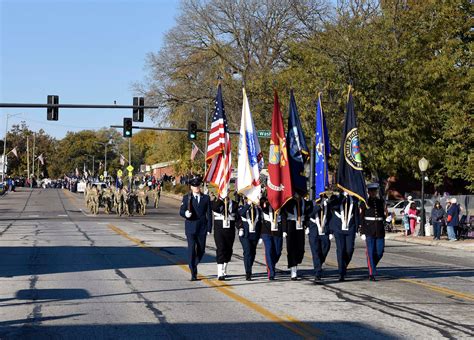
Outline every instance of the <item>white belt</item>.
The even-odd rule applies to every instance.
[[[383,221],[383,218],[381,217],[365,217],[365,220],[370,221]]]
[[[296,221],[298,220],[296,215],[292,214],[288,214],[287,219],[288,220],[292,221]],[[305,216],[301,216],[301,221],[302,223],[305,219]]]
[[[225,220],[225,218],[224,214],[221,214],[213,212],[214,220]],[[232,221],[236,220],[235,219],[233,215],[231,214],[230,213],[227,217],[227,220]]]

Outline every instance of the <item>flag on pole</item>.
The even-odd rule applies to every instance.
[[[79,177],[80,175],[78,168],[76,166],[75,173],[76,177]]]
[[[314,199],[319,200],[321,193],[325,192],[329,185],[328,174],[328,159],[330,156],[330,146],[324,112],[321,103],[321,93],[319,93],[316,111],[315,147],[314,156],[315,161],[314,178],[315,182]]]
[[[194,159],[199,151],[200,151],[197,145],[193,142],[192,144],[191,157],[191,161],[194,161]]]
[[[272,116],[272,125],[270,145],[269,155],[267,189],[268,200],[275,211],[278,211],[293,195],[289,163],[288,164],[287,148],[282,115],[279,104],[277,93],[275,89],[274,96],[274,106]]]
[[[349,85],[345,122],[340,147],[340,155],[338,172],[337,177],[337,186],[349,194],[358,198],[366,203],[366,189],[365,180],[363,175],[362,160],[359,142],[359,138],[352,94],[352,87]]]
[[[121,153],[120,155],[120,163],[123,167],[125,165],[126,159]]]
[[[101,160],[99,163],[99,171],[103,168],[103,164]]]
[[[14,148],[10,151],[10,152],[14,154],[16,157],[17,159],[18,157],[18,155],[16,147]]]
[[[250,110],[245,88],[243,88],[243,101],[241,122],[239,143],[238,166],[237,191],[242,194],[256,204],[259,204],[261,194],[260,173],[263,167],[263,155],[259,143],[254,124]]]
[[[307,178],[305,174],[305,165],[309,158],[309,151],[301,124],[293,91],[292,89],[290,92],[290,100],[288,124],[287,141],[288,145],[289,161],[292,185],[293,190],[303,196],[307,194],[308,190],[307,185]]]
[[[229,132],[224,107],[221,85],[219,83],[217,94],[215,100],[215,109],[212,120],[206,157],[206,161],[208,165],[207,173],[205,175],[204,180],[212,185],[216,186],[218,190],[218,196],[225,199],[228,195],[229,188],[232,169],[231,158],[231,145]]]
[[[36,158],[42,163],[40,164],[44,165],[44,161],[43,154],[41,154]]]

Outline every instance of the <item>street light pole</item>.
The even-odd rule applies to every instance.
[[[424,186],[424,182],[425,174],[429,164],[428,160],[423,157],[419,160],[419,166],[421,173],[422,178],[421,197],[421,223],[419,231],[418,236],[425,236],[425,213]]]

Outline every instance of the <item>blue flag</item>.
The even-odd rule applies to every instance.
[[[347,102],[345,122],[341,140],[339,165],[337,177],[337,186],[341,189],[349,194],[358,198],[366,203],[367,199],[366,188],[362,165],[362,159],[359,141],[359,138],[351,86],[349,86],[348,100]]]
[[[314,156],[315,161],[314,178],[315,182],[314,199],[319,200],[321,193],[326,191],[329,185],[328,176],[328,159],[330,155],[330,146],[325,118],[321,103],[321,95],[319,93],[316,111],[315,147],[315,152]]]
[[[293,92],[291,89],[290,96],[289,116],[287,137],[290,171],[293,190],[303,196],[307,194],[308,191],[307,186],[307,178],[305,175],[305,165],[309,157],[309,151],[302,128]]]

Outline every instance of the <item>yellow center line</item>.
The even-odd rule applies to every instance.
[[[430,284],[420,281],[412,279],[409,279],[397,278],[398,280],[409,283],[421,286],[433,291],[440,293],[444,295],[447,294],[448,296],[452,296],[467,300],[474,301],[474,295],[467,293],[458,292],[450,289]]]
[[[275,314],[264,307],[236,293],[231,290],[232,287],[226,284],[225,285],[218,283],[214,280],[210,280],[200,275],[199,277],[203,283],[214,288],[221,293],[258,313],[268,319],[286,328],[294,333],[303,337],[304,338],[311,338],[313,339],[323,334],[321,330],[312,327],[290,316],[285,316],[285,318]],[[187,265],[183,263],[184,262],[175,258],[175,257],[150,247],[140,240],[131,236],[127,233],[113,224],[109,224],[108,227],[115,232],[141,247],[146,249],[164,258],[177,265],[183,270],[189,273],[190,271]]]

